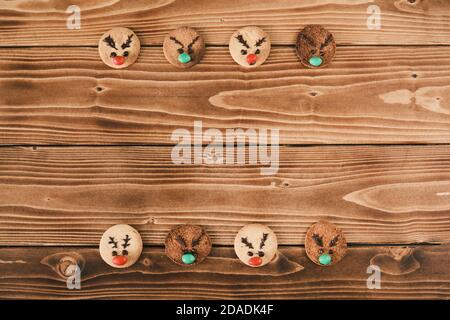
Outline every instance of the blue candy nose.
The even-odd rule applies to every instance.
[[[181,53],[178,57],[178,61],[181,63],[185,64],[190,62],[191,60],[191,58],[189,54],[185,53]]]
[[[319,263],[323,265],[329,265],[331,263],[332,259],[330,255],[326,253],[325,253],[319,256]]]
[[[317,67],[318,67],[323,64],[323,59],[319,56],[313,56],[315,57],[311,57],[309,60],[310,65]]]

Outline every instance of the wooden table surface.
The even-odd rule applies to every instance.
[[[446,0],[245,0],[138,0],[0,1],[0,298],[40,298],[59,299],[104,298],[173,299],[246,298],[307,299],[311,298],[416,299],[450,299],[450,61],[450,1]],[[258,165],[175,165],[171,160],[171,133],[178,128],[192,129],[194,120],[202,120],[204,128],[280,128],[280,166],[276,175],[262,176]],[[163,252],[163,241],[170,228],[183,222],[203,225],[215,243],[211,256],[196,268],[181,268],[170,262]],[[234,236],[242,225],[259,221],[273,228],[280,241],[280,257],[264,269],[251,269],[240,263],[232,248]],[[304,255],[304,236],[309,225],[322,218],[333,222],[344,230],[350,247],[347,257],[337,265],[327,269],[315,265]],[[101,235],[111,224],[130,223],[141,233],[146,247],[138,263],[127,270],[112,269],[101,260],[97,248]],[[334,33],[338,46],[336,57],[327,69],[312,70],[302,67],[294,51],[295,37],[303,26],[311,23],[323,25]],[[253,70],[245,70],[233,62],[226,45],[233,30],[246,25],[258,25],[271,34],[273,49],[265,65]],[[126,70],[112,70],[102,63],[96,50],[98,39],[106,30],[118,25],[132,28],[144,44],[138,62]],[[183,25],[195,27],[208,42],[204,60],[190,70],[177,70],[164,59],[161,42],[168,31]],[[82,290],[67,290],[65,269],[72,258],[82,266]],[[73,4],[81,7],[81,30],[67,30],[67,7]],[[381,289],[367,289],[367,266],[374,264],[381,268]],[[375,5],[381,10],[381,30],[367,29],[368,7]]]

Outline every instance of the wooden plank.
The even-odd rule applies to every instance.
[[[270,33],[274,44],[293,44],[300,29],[307,24],[323,24],[334,33],[339,44],[419,44],[450,44],[450,4],[444,0],[396,0],[329,0],[325,1],[307,0],[279,0],[275,1],[245,0],[224,1],[214,0],[178,0],[148,1],[140,0],[131,2],[103,0],[99,1],[84,0],[62,1],[46,1],[25,0],[21,1],[1,1],[0,6],[0,46],[24,46],[97,45],[99,37],[110,28],[121,25],[134,29],[145,45],[160,45],[168,31],[182,25],[187,25],[197,28],[204,36],[208,44],[227,45],[231,35],[236,29],[245,25],[259,25]],[[68,30],[66,25],[71,13],[66,13],[68,5],[78,5],[81,10],[81,30]],[[377,5],[381,12],[381,27],[378,31],[369,29],[367,23],[372,13],[369,6]]]
[[[261,176],[260,165],[176,165],[171,162],[171,147],[5,147],[0,149],[0,245],[97,245],[102,233],[112,224],[127,223],[136,227],[147,244],[162,245],[169,230],[176,224],[192,223],[204,226],[216,245],[231,245],[239,228],[246,223],[261,222],[273,227],[282,245],[303,244],[306,230],[313,222],[322,219],[331,220],[343,229],[350,243],[394,244],[450,242],[450,146],[356,146],[328,147],[281,147],[279,172],[272,176]]]
[[[234,63],[225,48],[208,48],[204,62],[188,71],[179,71],[168,64],[160,48],[144,48],[139,62],[125,71],[112,70],[101,63],[95,48],[60,48],[6,49],[0,50],[0,144],[175,144],[170,139],[173,129],[184,128],[192,131],[195,120],[202,120],[204,128],[229,128],[280,129],[280,142],[285,144],[446,143],[450,142],[450,47],[401,48],[347,47],[341,49],[331,67],[321,70],[311,70],[301,67],[293,48],[276,48],[266,64],[254,71],[245,71]]]
[[[450,276],[448,272],[448,266],[450,262],[450,246],[439,246],[421,246],[408,248],[370,247],[362,247],[350,248],[348,255],[336,266],[325,268],[315,265],[306,257],[304,249],[294,247],[282,248],[277,260],[263,268],[249,268],[238,261],[232,248],[213,248],[212,254],[201,264],[193,268],[184,268],[174,265],[164,254],[164,250],[160,248],[146,248],[140,259],[133,267],[123,270],[111,268],[102,261],[96,249],[70,248],[0,248],[0,298],[15,299],[184,299],[328,299],[450,299]],[[81,267],[81,290],[67,290],[65,271],[68,265],[66,261],[77,261]],[[381,289],[368,289],[366,284],[368,276],[367,271],[368,265],[377,264],[382,271],[381,278]]]

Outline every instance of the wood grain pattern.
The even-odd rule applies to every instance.
[[[323,268],[312,263],[306,256],[304,249],[292,247],[282,248],[278,259],[265,268],[249,268],[239,262],[231,248],[214,248],[212,254],[200,265],[192,269],[175,266],[164,254],[163,249],[155,248],[145,249],[139,262],[132,267],[124,270],[115,269],[108,266],[101,260],[96,249],[72,248],[0,248],[0,298],[57,299],[247,299],[356,299],[450,299],[450,276],[448,272],[448,266],[450,262],[450,246],[421,246],[412,248],[364,247],[350,248],[348,255],[338,264],[330,268]],[[77,261],[82,268],[81,277],[81,290],[68,290],[66,286],[67,261]],[[376,261],[382,270],[381,281],[381,289],[367,289],[367,267]]]
[[[20,0],[0,2],[0,298],[101,299],[131,298],[138,299],[262,299],[328,299],[450,299],[450,13],[449,0],[231,0],[227,1],[211,0]],[[174,165],[171,160],[171,135],[174,129],[192,129],[195,120],[201,120],[204,128],[280,129],[280,169],[274,176],[261,176],[259,165]],[[179,223],[194,223],[204,226],[215,244],[211,257],[194,269],[179,268],[166,258],[161,244],[170,228]],[[282,246],[279,258],[264,269],[252,269],[240,264],[230,246],[239,227],[250,222],[262,222],[274,229]],[[147,247],[138,264],[127,270],[112,269],[101,261],[96,247],[104,230],[116,223],[129,223],[139,230]],[[320,218],[330,220],[343,229],[350,244],[349,256],[332,268],[320,268],[307,259],[302,247],[306,229]],[[299,29],[309,23],[322,24],[333,32],[339,46],[334,62],[324,70],[303,69],[293,47]],[[111,70],[100,61],[96,47],[100,35],[110,28],[122,25],[134,29],[144,45],[139,61],[127,70]],[[274,46],[267,62],[256,70],[244,70],[233,62],[227,48],[230,35],[243,25],[258,25],[270,33]],[[197,29],[208,43],[204,60],[192,69],[181,71],[166,62],[161,47],[164,36],[172,29],[186,24]],[[67,290],[65,282],[70,261],[77,261],[82,268],[82,290]],[[382,290],[368,290],[366,284],[368,265],[378,265],[382,271]],[[81,30],[67,30],[68,5],[81,6]],[[381,30],[368,30],[369,5],[381,8]]]
[[[160,0],[156,1],[136,0],[131,3],[127,1],[97,0],[55,0],[49,1],[22,0],[20,1],[0,1],[0,46],[97,45],[99,37],[110,28],[121,25],[134,29],[145,45],[161,45],[164,37],[171,30],[184,24],[198,29],[205,37],[207,44],[226,45],[232,33],[240,27],[247,25],[258,25],[271,34],[273,44],[294,44],[296,35],[304,25],[313,23],[325,25],[335,34],[338,44],[420,44],[450,44],[450,4],[444,0],[329,0],[324,1],[308,0],[278,0],[274,1],[246,0],[221,1],[217,0]],[[74,4],[81,8],[81,30],[67,30],[66,22],[70,14],[66,12],[67,7]],[[381,30],[370,30],[367,26],[367,21],[371,14],[367,9],[372,5],[377,5],[381,11]]]
[[[339,50],[336,58],[329,68],[321,70],[302,69],[293,48],[275,48],[266,64],[254,71],[245,71],[233,62],[226,48],[208,48],[204,61],[188,71],[181,72],[167,63],[160,48],[144,48],[139,62],[124,71],[111,70],[99,60],[96,49],[84,48],[61,49],[56,48],[0,49],[0,144],[175,144],[169,139],[174,129],[183,128],[192,131],[194,120],[202,120],[204,128],[280,128],[280,142],[286,144],[449,143],[450,137],[450,48],[345,47]],[[431,49],[435,55],[430,59]]]
[[[281,244],[303,244],[307,227],[319,219],[328,219],[343,228],[350,243],[397,243],[450,242],[450,146],[384,147],[368,146],[328,147],[283,147],[280,151],[280,168],[275,176],[260,176],[260,166],[192,165],[174,165],[170,159],[171,147],[76,147],[0,148],[0,245],[97,245],[102,233],[112,224],[129,223],[138,228],[146,244],[162,245],[169,230],[176,224],[193,223],[204,226],[215,244],[232,245],[237,230],[244,224],[257,221],[267,224],[277,233]]]

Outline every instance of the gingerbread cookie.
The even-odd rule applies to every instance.
[[[102,259],[109,265],[116,268],[126,268],[131,266],[136,263],[142,253],[143,245],[141,237],[137,230],[130,226],[124,224],[120,224],[111,227],[104,233],[101,239],[99,248]]]
[[[103,35],[100,39],[98,47],[100,56],[103,62],[110,67],[118,69],[125,68],[133,64],[138,58],[140,51],[140,41],[136,34],[131,30],[127,28],[118,27],[110,30]]]
[[[164,54],[167,60],[173,65],[180,68],[189,68],[200,62],[204,54],[205,48],[204,40],[194,29],[186,27],[181,27],[169,33],[164,40],[163,47]]]
[[[212,246],[211,240],[205,231],[200,226],[192,225],[179,225],[172,229],[165,239],[165,250],[168,257],[177,264],[182,266],[195,265],[203,261],[210,253]]]
[[[306,233],[305,245],[305,249],[308,256],[314,263],[324,266],[330,266],[339,262],[345,255],[347,251],[347,244],[343,232],[333,224],[326,221],[319,221],[311,226]]]
[[[268,34],[260,28],[255,26],[249,26],[240,29],[235,32],[230,39],[229,48],[230,53],[235,62],[244,67],[256,67],[263,64],[269,56],[271,48],[271,42]]]
[[[336,51],[336,44],[333,35],[320,25],[307,25],[299,34],[297,39],[296,48],[297,54],[300,59],[302,64],[307,67],[311,68],[326,67],[332,60]]]
[[[234,249],[239,259],[245,264],[251,267],[261,267],[271,262],[276,257],[278,245],[276,235],[269,227],[259,224],[250,224],[243,227],[236,236],[234,243]]]

